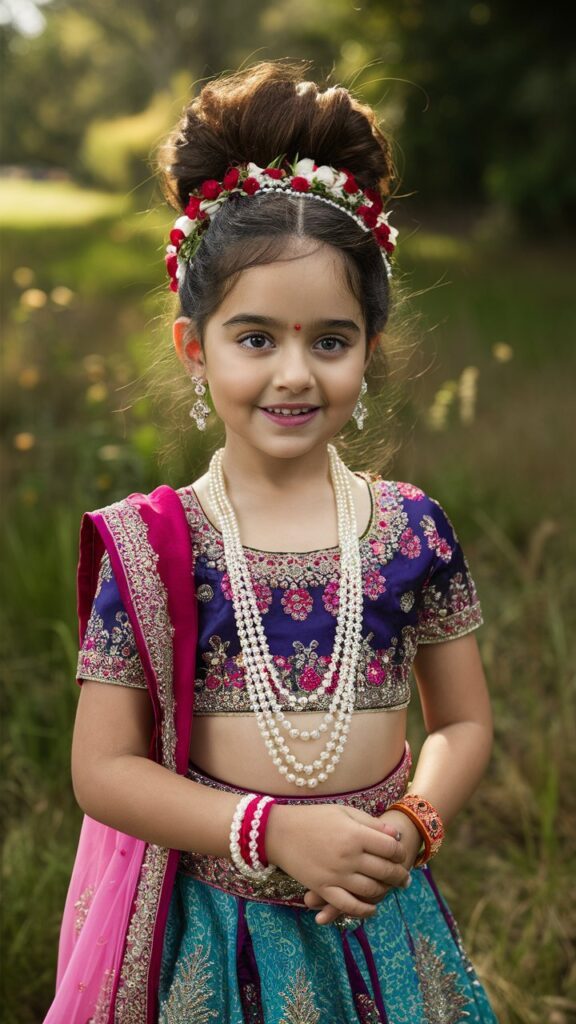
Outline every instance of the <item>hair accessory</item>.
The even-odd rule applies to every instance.
[[[195,386],[194,389],[196,395],[200,396],[194,404],[190,411],[189,415],[194,419],[199,430],[204,430],[206,426],[206,421],[210,411],[209,407],[202,397],[206,394],[206,388],[205,379],[201,377],[192,376],[191,379]]]
[[[359,397],[352,414],[359,430],[363,429],[364,422],[368,411],[366,405],[361,401],[367,390],[367,382],[363,376]]]
[[[398,231],[388,223],[388,213],[383,211],[383,201],[380,192],[374,188],[361,189],[351,172],[344,168],[338,169],[328,165],[318,165],[310,158],[297,159],[291,164],[282,153],[264,168],[252,162],[230,167],[221,182],[208,178],[192,191],[183,215],[177,218],[171,231],[165,257],[171,290],[177,291],[185,271],[186,264],[192,261],[205,230],[224,202],[231,196],[238,198],[265,192],[286,192],[322,201],[344,211],[366,231],[371,231],[381,251],[388,278],[392,276],[389,255],[395,248]]]
[[[264,881],[276,870],[276,866],[268,863],[264,851],[264,836],[266,824],[272,805],[276,802],[272,796],[248,793],[239,800],[232,819],[230,831],[230,852],[231,858],[237,869],[244,875],[254,881]]]
[[[423,848],[419,853],[413,866],[419,867],[427,863],[439,850],[445,835],[443,823],[436,809],[425,798],[412,794],[406,794],[401,799],[390,806],[387,810],[398,810],[405,814],[414,824],[422,836],[423,842]]]

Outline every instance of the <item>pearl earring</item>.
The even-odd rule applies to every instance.
[[[360,392],[360,394],[354,409],[352,415],[355,420],[359,430],[363,430],[364,421],[368,412],[366,405],[362,402],[362,398],[365,394],[367,390],[367,382],[363,376]]]
[[[196,395],[199,396],[191,409],[189,414],[195,421],[198,429],[202,431],[205,429],[207,418],[210,412],[210,409],[203,397],[206,393],[206,389],[205,378],[192,376],[191,379],[195,386],[194,389]]]

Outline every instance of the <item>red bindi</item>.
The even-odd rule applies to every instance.
[[[295,324],[294,327],[294,329],[298,331],[301,330],[301,325],[299,324]]]

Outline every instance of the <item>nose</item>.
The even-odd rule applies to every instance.
[[[314,386],[315,381],[307,355],[300,342],[296,341],[294,345],[286,344],[280,347],[275,362],[272,385],[279,389],[285,388],[296,393]]]

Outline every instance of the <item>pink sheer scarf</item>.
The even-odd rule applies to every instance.
[[[153,1024],[157,1017],[157,989],[166,919],[180,852],[155,846],[84,816],[61,925],[55,997],[43,1024]],[[187,774],[193,706],[193,679],[198,626],[190,531],[180,500],[173,489],[164,484],[149,494],[131,494],[124,500],[82,516],[77,584],[80,644],[83,639],[95,591],[99,565],[104,549],[108,551],[124,604],[131,621],[154,709],[155,727],[148,755],[171,771]]]

